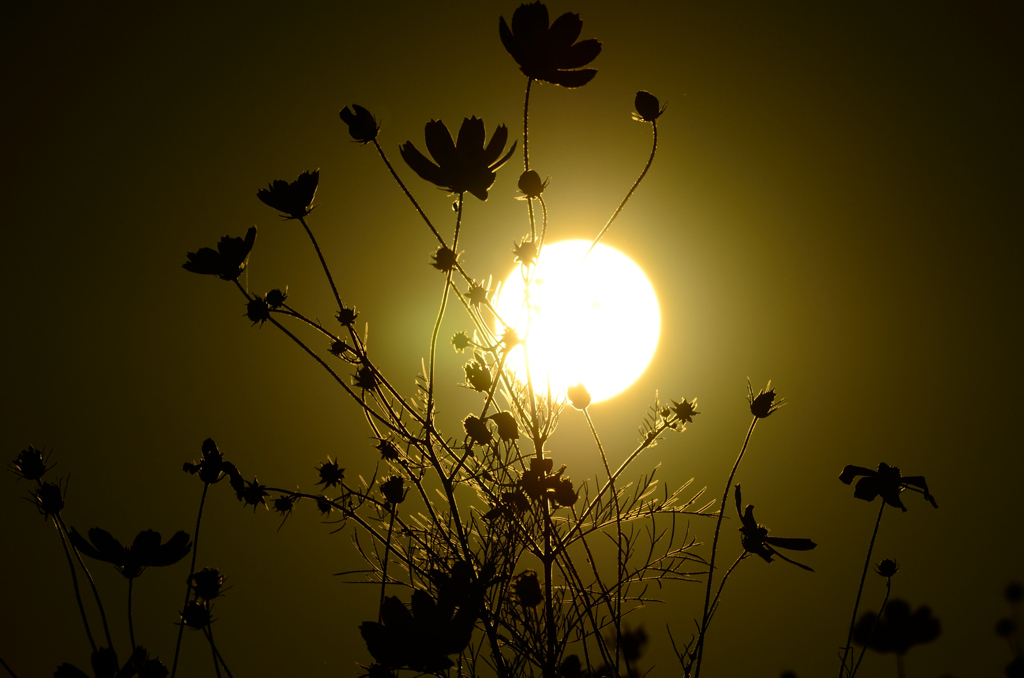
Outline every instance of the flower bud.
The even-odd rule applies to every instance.
[[[396,505],[401,503],[405,500],[404,479],[400,476],[393,476],[380,483],[380,489],[385,499],[389,504]]]
[[[542,182],[537,172],[533,170],[528,170],[521,175],[518,182],[518,188],[524,194],[523,198],[528,199],[539,198],[542,193],[547,186],[549,181]]]
[[[246,316],[252,321],[254,325],[258,323],[262,326],[262,324],[270,319],[270,314],[268,305],[263,299],[255,298],[248,302],[247,307]]]
[[[368,110],[358,105],[354,105],[341,109],[339,116],[347,124],[353,140],[365,144],[374,141],[379,133],[380,125]]]
[[[582,383],[578,384],[567,389],[567,396],[572,406],[579,410],[585,410],[591,403],[592,399],[590,394],[586,388]]]
[[[527,570],[517,576],[513,582],[512,587],[516,596],[525,607],[533,608],[540,604],[543,600],[543,596],[537,574],[534,570]]]
[[[656,97],[645,91],[638,91],[636,95],[634,104],[637,113],[634,117],[639,121],[652,123],[664,112],[665,108],[660,106],[660,102]]]

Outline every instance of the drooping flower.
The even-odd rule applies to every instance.
[[[381,439],[376,446],[376,448],[381,454],[382,459],[390,461],[397,461],[400,457],[400,451],[397,445],[392,440],[386,439]]]
[[[218,242],[217,251],[210,248],[202,248],[196,252],[187,253],[188,261],[183,264],[183,268],[193,273],[215,275],[224,280],[232,281],[237,279],[245,269],[248,257],[254,245],[257,232],[255,226],[249,228],[244,238],[225,236]]]
[[[900,598],[888,601],[880,617],[872,612],[865,613],[858,621],[853,632],[853,642],[881,653],[891,652],[902,655],[915,645],[924,644],[934,640],[941,634],[941,623],[932,614],[930,608],[923,606],[912,612],[909,604]]]
[[[660,102],[656,97],[645,91],[638,91],[635,97],[634,103],[636,111],[633,118],[642,122],[649,122],[653,123],[664,112],[665,107],[660,106]]]
[[[784,560],[809,571],[814,570],[777,552],[774,547],[792,550],[805,551],[814,549],[816,545],[812,540],[803,538],[785,538],[768,536],[769,530],[763,525],[758,525],[753,515],[754,505],[748,505],[742,510],[741,492],[740,485],[736,485],[735,495],[737,512],[741,521],[740,533],[742,546],[746,551],[759,556],[768,563],[772,562],[773,556],[777,556]]]
[[[589,82],[596,74],[596,69],[582,69],[597,57],[601,50],[601,43],[595,39],[589,39],[576,43],[582,31],[582,22],[577,14],[566,12],[549,25],[548,9],[540,2],[520,5],[513,14],[510,29],[504,18],[500,18],[499,29],[502,44],[527,77],[571,88],[579,87]]]
[[[68,535],[73,546],[84,555],[94,559],[110,563],[126,578],[133,579],[139,576],[147,567],[171,565],[178,562],[191,551],[192,545],[186,532],[178,531],[166,542],[162,544],[160,534],[152,530],[146,530],[138,534],[132,544],[124,546],[108,532],[100,528],[90,528],[88,541],[73,528]]]
[[[456,142],[452,138],[451,133],[441,120],[432,120],[425,125],[426,147],[435,162],[428,160],[409,140],[400,147],[401,155],[408,165],[423,179],[456,194],[468,192],[481,200],[487,200],[487,192],[496,179],[495,173],[511,156],[515,150],[516,141],[505,155],[501,155],[507,141],[508,131],[505,125],[498,126],[488,144],[484,145],[486,135],[483,121],[474,116],[463,121]]]
[[[339,114],[342,121],[346,123],[353,140],[365,144],[375,140],[380,130],[380,124],[368,110],[361,106],[353,104],[352,106],[343,108]]]
[[[301,219],[310,213],[318,184],[319,169],[312,172],[305,171],[293,182],[289,183],[282,180],[275,180],[265,189],[258,190],[257,197],[265,204],[279,211],[285,219]]]
[[[900,493],[909,487],[923,494],[925,499],[930,502],[933,507],[937,508],[937,504],[933,496],[929,493],[925,478],[921,476],[903,477],[899,468],[880,463],[877,471],[857,466],[847,465],[844,469],[839,478],[843,483],[849,485],[857,476],[865,476],[856,483],[854,497],[870,502],[880,495],[885,503],[891,506],[899,508],[903,511],[907,510],[900,498]]]
[[[486,422],[471,414],[463,420],[463,426],[466,433],[473,443],[481,445],[488,445],[492,440],[492,434],[485,423]]]
[[[204,599],[194,599],[187,602],[180,614],[182,624],[196,630],[200,630],[207,627],[213,621],[209,603]]]

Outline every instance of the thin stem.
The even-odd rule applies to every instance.
[[[191,580],[195,571],[195,567],[199,542],[199,532],[206,498],[209,486],[209,483],[204,483],[203,491],[201,497],[193,540],[192,556],[191,561],[189,575],[186,581],[186,592],[184,604],[186,607],[190,599],[191,586]],[[179,628],[172,668],[171,677],[174,678],[178,661],[182,638],[183,631],[185,624],[178,624]]]
[[[379,600],[379,610],[382,609],[385,600],[387,579],[387,574],[393,528],[397,506],[392,507],[383,560],[382,567],[381,588]],[[378,624],[381,620],[380,611],[378,612]]]
[[[533,78],[528,77],[524,100],[523,129],[524,170],[527,171],[530,169],[528,149],[528,119],[530,94]]]
[[[429,354],[428,399],[426,413],[426,429],[428,444],[433,428],[434,380],[437,340],[441,324],[446,308],[450,290],[452,270],[448,270],[446,274],[446,278],[439,310],[431,335]],[[457,246],[461,223],[464,201],[464,194],[460,193],[458,197],[458,208],[452,252],[457,254]]]
[[[94,596],[100,615],[108,647],[114,648],[106,617],[104,608],[101,601],[95,581],[77,549],[72,549],[76,559],[86,576]],[[67,527],[62,518],[58,513],[57,518],[61,529],[66,535],[68,532]]]
[[[399,177],[386,156],[378,141],[374,138],[373,143],[383,161],[393,177],[410,201],[418,213],[439,242],[442,246],[446,246],[445,241],[433,225],[411,193]]]
[[[726,504],[733,479],[747,447],[758,418],[755,416],[750,425],[740,452],[729,475],[724,491],[714,534],[711,556],[709,563],[708,579],[701,625],[701,633],[696,650],[697,654],[695,673],[695,678],[699,678],[703,654],[703,645],[706,638],[706,628],[708,623],[714,572],[714,565],[717,553],[717,546]]]
[[[214,665],[215,671],[217,678],[221,678],[220,663],[218,660],[218,654],[212,639],[212,635],[208,626],[203,629],[204,635],[210,644],[211,650],[211,655]]]
[[[891,592],[891,578],[886,578],[886,592],[878,614],[866,639],[870,641],[878,622],[883,614]],[[849,678],[854,678],[868,648],[868,642],[867,641],[861,651],[853,670],[850,674]]]
[[[94,653],[98,650],[90,629],[80,592],[77,575],[65,534],[64,533],[55,517],[51,517],[54,525],[60,535],[61,541],[71,573],[76,599],[80,612],[88,639],[93,652]]]
[[[710,616],[708,622],[708,627],[717,609],[721,595],[727,580],[733,571],[741,561],[745,559],[748,554],[748,552],[744,550],[737,558],[724,575],[711,605]],[[706,634],[706,627],[702,632]]]
[[[134,577],[128,579],[128,619],[129,633],[131,646],[133,651],[136,646],[133,624],[132,604],[133,590]]]
[[[219,661],[225,672],[229,678],[233,678],[232,674],[223,657],[216,646],[213,639],[212,632],[212,626],[207,626],[206,630],[208,639],[214,651],[216,657]]]
[[[343,307],[341,298],[323,254],[311,230],[306,223],[304,216],[298,219],[304,228],[312,243],[317,254],[337,302],[340,311]]]
[[[547,651],[545,657],[543,671],[544,678],[555,678],[555,650],[557,639],[555,624],[552,577],[553,571],[553,558],[551,544],[552,540],[550,514],[550,506],[546,497],[542,496],[544,527],[544,556],[542,560],[544,568],[545,584],[545,611]]]
[[[853,609],[848,635],[843,655],[839,674],[839,678],[842,678],[843,674],[847,667],[847,659],[851,649],[852,637],[857,618],[858,609],[866,577],[870,564],[872,551],[879,528],[880,522],[886,503],[882,501],[869,545],[865,562]]]
[[[588,250],[584,258],[586,258],[609,228],[637,188],[649,170],[653,162],[655,156],[657,145],[657,127],[656,122],[652,122],[653,136],[653,142],[651,152],[647,164],[605,225],[599,233]]]
[[[905,678],[906,675],[905,670],[904,659],[904,655],[898,653],[896,657],[897,667],[897,672],[898,678]]]
[[[13,671],[1,657],[0,659],[0,666],[2,666],[12,678],[18,678],[16,674]]]
[[[613,620],[615,627],[616,640],[615,647],[615,670],[617,675],[619,670],[621,650],[622,591],[624,575],[623,549],[622,516],[618,494],[615,488],[613,475],[604,450],[588,409],[584,409],[583,412],[600,453],[607,474],[615,510],[617,545],[616,562],[617,570],[615,602],[613,612]]]

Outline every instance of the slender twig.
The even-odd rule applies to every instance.
[[[527,171],[530,169],[528,149],[528,121],[530,94],[533,78],[528,77],[524,100],[523,127],[523,140],[524,162],[524,170]]]
[[[100,614],[102,624],[107,642],[107,646],[113,648],[113,644],[103,605],[94,579],[77,549],[73,548],[72,550],[79,565],[83,571],[89,583]],[[61,530],[67,535],[68,529],[61,516],[57,513],[57,520],[59,521]]]
[[[299,217],[299,220],[308,235],[317,254],[332,290],[340,311],[344,307],[332,275],[315,237],[305,221],[304,217]]]
[[[749,553],[745,549],[737,558],[727,571],[723,577],[717,592],[712,602],[708,621],[706,627],[710,625],[718,606],[720,598],[726,582],[733,571],[742,560],[746,558]],[[701,631],[701,637],[706,633],[707,627]]]
[[[695,670],[695,678],[699,678],[703,654],[703,648],[706,637],[705,630],[708,622],[714,573],[714,566],[717,553],[717,545],[724,513],[733,479],[747,447],[758,418],[755,416],[750,425],[740,452],[729,475],[718,514],[714,535],[706,589],[705,600],[701,624],[702,631],[696,648],[697,656]]]
[[[392,536],[394,523],[397,511],[397,505],[391,508],[391,514],[385,546],[384,556],[382,564],[381,585],[379,603],[378,624],[381,620],[381,611],[385,600],[387,580],[388,560],[389,560]]]
[[[134,577],[130,577],[128,580],[128,622],[130,642],[133,650],[136,646],[133,623],[132,605],[133,589]]]
[[[435,389],[434,373],[435,369],[437,340],[440,328],[445,312],[449,295],[452,271],[448,269],[438,314],[431,335],[429,353],[428,396],[426,414],[426,432],[429,447],[430,434],[433,430],[433,412]],[[457,200],[458,207],[453,244],[453,256],[457,256],[457,247],[463,211],[464,199],[464,194],[460,193]]]
[[[208,626],[203,628],[204,635],[210,644],[211,650],[211,654],[217,678],[221,678],[220,665],[217,650],[212,639],[212,635]]]
[[[584,260],[593,249],[609,228],[637,188],[649,170],[653,162],[657,147],[657,128],[656,121],[652,121],[653,137],[652,149],[647,163],[641,173],[611,216],[605,225],[594,240],[584,257]]]
[[[58,531],[71,573],[76,599],[80,612],[87,637],[94,654],[97,649],[88,621],[81,597],[76,570],[72,559],[67,539],[56,518],[52,517],[54,527]]]
[[[195,531],[193,537],[192,557],[190,566],[189,575],[186,581],[186,593],[184,602],[184,606],[187,607],[190,597],[192,577],[195,571],[199,541],[199,531],[209,484],[204,482],[204,485],[198,512]],[[171,678],[174,678],[176,671],[182,639],[182,636],[185,624],[181,623],[179,627],[172,667]]]
[[[854,628],[856,624],[858,609],[866,577],[870,564],[873,547],[878,533],[880,522],[886,503],[882,501],[871,538],[861,578],[856,597],[845,647],[839,673],[839,678],[841,678],[847,669],[847,659],[852,646],[852,639]]]
[[[0,657],[0,666],[2,666],[12,678],[18,678],[17,676],[4,660]]]
[[[867,639],[860,653],[852,671],[848,678],[854,678],[868,648],[868,644],[886,607],[891,591],[891,578],[886,578],[886,591],[878,614],[876,617],[868,634]]]

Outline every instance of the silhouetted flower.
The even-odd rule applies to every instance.
[[[259,324],[260,326],[270,319],[270,312],[267,303],[262,299],[257,297],[250,300],[247,304],[246,317],[252,321],[253,325]]]
[[[344,468],[339,467],[337,460],[332,460],[328,456],[328,462],[321,463],[317,470],[320,480],[315,484],[324,485],[324,490],[339,485],[344,481]]]
[[[477,284],[473,284],[464,296],[471,305],[478,306],[487,302],[487,298],[488,290],[484,287]]]
[[[45,473],[48,469],[43,455],[43,451],[37,449],[30,445],[28,448],[21,450],[15,459],[9,466],[12,472],[21,478],[29,480],[39,480]]]
[[[750,405],[750,410],[753,415],[758,418],[765,418],[784,405],[781,399],[777,402],[775,389],[771,388],[771,382],[755,396],[748,379],[748,401]]]
[[[1004,599],[1011,604],[1019,603],[1024,597],[1024,586],[1019,582],[1010,582],[1006,587],[1004,591]]]
[[[893,652],[900,655],[905,654],[912,646],[931,642],[940,635],[941,625],[927,606],[922,606],[912,613],[909,604],[901,599],[893,599],[888,602],[880,618],[873,612],[866,613],[858,620],[853,633],[853,642],[881,653]]]
[[[536,243],[531,239],[524,237],[517,246],[514,242],[513,252],[515,255],[516,261],[524,265],[529,265],[535,262],[538,253]]]
[[[530,468],[524,472],[520,482],[523,492],[529,497],[533,499],[539,499],[541,495],[545,492],[546,486],[545,482],[547,474],[551,472],[553,465],[553,460],[549,458],[539,459],[533,456],[530,460]]]
[[[391,440],[383,439],[378,442],[376,448],[381,454],[382,459],[390,461],[398,460],[400,456],[400,451],[397,445]]]
[[[353,104],[351,108],[347,107],[340,110],[340,118],[347,124],[353,140],[365,144],[373,141],[379,133],[380,125],[370,112],[361,106]]]
[[[499,412],[489,417],[497,426],[499,438],[505,441],[517,440],[520,436],[517,423],[511,412]]]
[[[692,401],[687,401],[684,397],[679,403],[673,402],[671,406],[664,409],[662,415],[667,417],[671,414],[675,415],[679,422],[684,423],[692,423],[692,417],[701,414],[696,410],[697,400],[695,397]]]
[[[404,479],[400,476],[393,476],[381,482],[380,483],[380,489],[385,499],[389,504],[394,505],[400,504],[404,501],[406,494],[404,488]]]
[[[638,91],[636,95],[634,104],[636,111],[634,118],[639,121],[652,123],[664,112],[665,108],[661,107],[658,99],[646,91]]]
[[[213,440],[208,438],[202,443],[202,456],[199,462],[186,462],[182,465],[184,471],[194,475],[198,474],[200,479],[205,483],[211,484],[216,483],[225,477],[231,477],[236,483],[242,481],[235,466],[230,462],[224,461],[223,457]]]
[[[551,498],[560,506],[567,507],[573,506],[578,499],[578,493],[574,490],[572,482],[567,478],[561,478],[557,476],[548,480],[548,485],[554,490],[550,494]]]
[[[150,659],[147,651],[139,645],[124,666],[119,668],[117,657],[112,648],[99,648],[91,655],[91,662],[94,678],[131,678],[136,675],[140,678],[164,678],[169,674],[166,668],[157,658]],[[70,664],[66,663],[59,666],[54,673],[54,678],[90,678],[85,672]]]
[[[585,410],[591,403],[592,399],[590,393],[581,382],[576,385],[572,386],[567,389],[567,396],[572,406],[579,410]]]
[[[457,352],[462,352],[472,344],[465,332],[461,331],[453,335],[451,342]]]
[[[42,483],[35,491],[36,506],[42,515],[47,516],[57,515],[65,506],[63,491],[58,481],[57,483],[51,482]]]
[[[274,511],[285,515],[286,518],[291,513],[297,500],[297,497],[290,495],[280,495],[273,500],[273,509]]]
[[[485,131],[483,120],[473,117],[463,121],[457,141],[453,141],[449,131],[442,121],[431,120],[425,127],[426,146],[434,162],[429,161],[409,140],[399,149],[404,160],[422,179],[458,194],[468,192],[481,200],[487,200],[487,192],[495,180],[495,173],[512,155],[516,146],[515,141],[506,155],[500,156],[507,142],[508,130],[504,125],[498,126],[488,144],[484,147]]]
[[[924,476],[901,477],[900,468],[880,463],[877,471],[857,466],[849,465],[845,467],[839,478],[845,484],[849,485],[857,476],[865,476],[856,483],[854,497],[871,502],[880,494],[886,504],[899,508],[903,511],[907,510],[900,498],[900,493],[909,487],[914,487],[937,509],[937,504],[928,490]]]
[[[188,271],[200,274],[216,275],[224,280],[232,281],[237,279],[245,269],[248,257],[254,245],[257,232],[255,226],[249,228],[244,238],[224,236],[219,242],[216,250],[208,248],[202,248],[194,253],[187,253],[188,261],[182,265]]]
[[[741,522],[741,542],[744,550],[759,556],[770,564],[776,555],[782,559],[809,571],[814,570],[777,552],[774,547],[792,550],[805,551],[814,549],[816,545],[812,540],[803,538],[785,538],[768,536],[769,530],[763,525],[758,525],[753,515],[754,505],[747,505],[745,510],[741,510],[741,494],[740,485],[737,485],[735,494],[736,506]]]
[[[182,623],[194,629],[199,630],[207,627],[212,621],[210,608],[208,602],[202,599],[195,599],[187,602],[180,614]]]
[[[358,315],[354,307],[350,308],[346,306],[342,305],[341,309],[336,314],[336,318],[340,324],[346,327],[351,327],[354,323]]]
[[[353,382],[355,386],[363,390],[372,390],[376,388],[378,384],[377,376],[373,369],[367,365],[363,365],[353,377]]]
[[[190,577],[189,584],[198,597],[208,601],[219,597],[224,581],[224,577],[218,569],[205,567],[200,571],[195,573]]]
[[[526,170],[520,177],[518,184],[518,188],[524,194],[518,199],[532,199],[539,198],[548,184],[550,180],[541,181],[538,173],[533,170]]]
[[[595,69],[581,69],[596,58],[601,50],[601,43],[595,39],[589,39],[576,43],[582,30],[582,23],[578,14],[566,13],[557,18],[550,26],[547,8],[540,2],[520,5],[513,14],[510,30],[503,17],[500,19],[499,30],[502,43],[527,77],[556,84],[568,88],[576,88],[589,82],[597,74]]]
[[[883,577],[887,578],[887,579],[892,577],[898,572],[899,568],[897,562],[892,559],[883,559],[875,568],[876,573]]]
[[[321,513],[323,515],[329,515],[334,508],[329,498],[323,495],[316,498],[317,508]]]
[[[433,256],[434,261],[431,265],[435,268],[446,273],[452,271],[456,265],[458,257],[452,250],[444,246],[440,246]]]
[[[468,363],[463,367],[466,375],[466,382],[475,390],[481,392],[487,392],[490,388],[492,384],[492,379],[490,371],[484,363],[482,356],[477,355],[476,359]]]
[[[642,626],[638,626],[635,630],[631,629],[624,630],[621,635],[621,645],[623,654],[625,658],[630,664],[634,664],[639,658],[648,641],[648,637]]]
[[[543,601],[543,595],[536,571],[531,570],[527,570],[516,576],[512,583],[512,589],[519,601],[526,607],[535,607]]]
[[[258,506],[261,505],[268,509],[265,499],[269,494],[266,490],[266,486],[259,484],[255,476],[253,481],[244,481],[239,488],[236,488],[236,493],[238,497],[246,506],[252,505],[255,511]]]
[[[177,563],[191,551],[192,545],[186,532],[178,531],[165,543],[161,543],[161,535],[153,530],[146,530],[139,533],[130,545],[124,546],[108,532],[100,528],[90,528],[88,541],[73,528],[69,534],[69,539],[74,547],[84,555],[94,559],[110,563],[126,578],[131,579],[138,577],[149,566],[167,566]]]
[[[279,289],[273,289],[266,293],[264,297],[264,301],[270,309],[276,309],[283,305],[287,298],[287,288],[283,292]]]
[[[472,414],[466,417],[463,421],[464,428],[467,434],[474,443],[482,445],[486,445],[490,443],[492,439],[492,435],[485,422]]]
[[[305,171],[293,182],[289,183],[282,180],[276,180],[269,184],[267,189],[259,189],[256,196],[265,204],[279,211],[287,219],[297,219],[305,217],[312,210],[311,206],[318,186],[319,169],[312,172]]]
[[[566,657],[557,668],[556,675],[562,678],[584,678],[585,674],[583,672],[581,661],[576,653]]]

